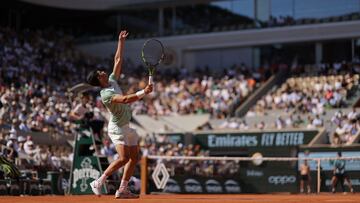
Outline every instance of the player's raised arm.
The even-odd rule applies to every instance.
[[[148,84],[144,89],[137,92],[133,94],[125,95],[123,95],[117,94],[112,97],[111,100],[112,103],[123,103],[125,104],[134,102],[142,98],[147,94],[151,93],[153,89],[153,85],[152,84]]]
[[[121,72],[123,57],[123,53],[125,40],[129,33],[126,31],[121,31],[119,35],[119,42],[118,40],[117,50],[114,59],[114,63],[113,74],[115,75],[116,79],[119,79]]]

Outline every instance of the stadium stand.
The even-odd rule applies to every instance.
[[[71,111],[79,102],[76,97],[70,94],[67,90],[72,85],[77,82],[82,81],[88,67],[104,65],[94,61],[90,58],[83,60],[81,54],[74,49],[73,39],[61,32],[52,30],[39,30],[35,31],[25,30],[21,32],[16,32],[10,28],[0,27],[0,39],[1,43],[0,47],[1,81],[0,80],[1,104],[0,117],[2,128],[2,141],[7,143],[2,147],[5,154],[14,161],[18,157],[20,166],[32,167],[31,163],[35,166],[41,166],[45,164],[51,168],[55,168],[64,167],[69,170],[70,166],[71,156],[69,157],[71,151],[69,147],[61,148],[46,146],[52,142],[37,137],[42,136],[49,136],[55,141],[72,138],[74,133],[75,125],[70,119],[69,115]],[[36,137],[37,143],[33,143],[32,137]],[[62,159],[65,164],[59,164]],[[95,116],[100,117],[100,115],[95,113]],[[90,106],[96,109],[96,106]]]
[[[320,114],[324,114],[324,108],[341,107],[346,107],[349,105],[344,101],[351,100],[358,89],[357,86],[359,82],[359,76],[357,70],[359,65],[350,63],[348,64],[334,63],[331,67],[327,67],[324,71],[331,75],[321,74],[317,76],[306,76],[306,74],[300,77],[291,77],[280,87],[271,92],[258,101],[257,105],[254,108],[255,113],[264,114],[266,110],[281,109],[288,111],[292,111],[305,113]],[[325,63],[320,66],[325,66]]]

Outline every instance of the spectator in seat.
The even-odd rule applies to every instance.
[[[89,112],[89,108],[88,104],[89,100],[89,95],[85,93],[84,92],[81,96],[81,102],[72,110],[70,114],[70,118],[75,121],[79,121],[83,120],[86,113]]]

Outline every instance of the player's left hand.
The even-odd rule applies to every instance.
[[[145,87],[144,92],[145,90],[145,94],[148,94],[152,92],[153,90],[153,84],[149,84]]]
[[[119,40],[125,40],[129,33],[125,30],[124,30],[120,32],[119,36]]]

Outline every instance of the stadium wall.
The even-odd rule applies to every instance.
[[[248,65],[252,66],[255,61],[259,60],[260,54],[256,54],[254,50],[248,47],[285,43],[312,42],[340,39],[348,39],[360,37],[360,21],[350,21],[348,22],[342,22],[306,25],[292,26],[275,28],[259,29],[240,31],[232,31],[203,34],[194,34],[178,36],[163,37],[159,37],[166,47],[168,53],[170,53],[171,59],[167,62],[165,66],[172,67],[180,67],[184,65],[187,67],[194,67],[204,65],[204,59],[210,65],[219,66],[237,63],[241,61]],[[83,44],[77,46],[83,51],[95,56],[104,57],[112,56],[116,50],[116,41]],[[126,46],[125,56],[131,59],[136,64],[141,64],[140,53],[142,45],[146,39],[134,39],[127,41]]]

